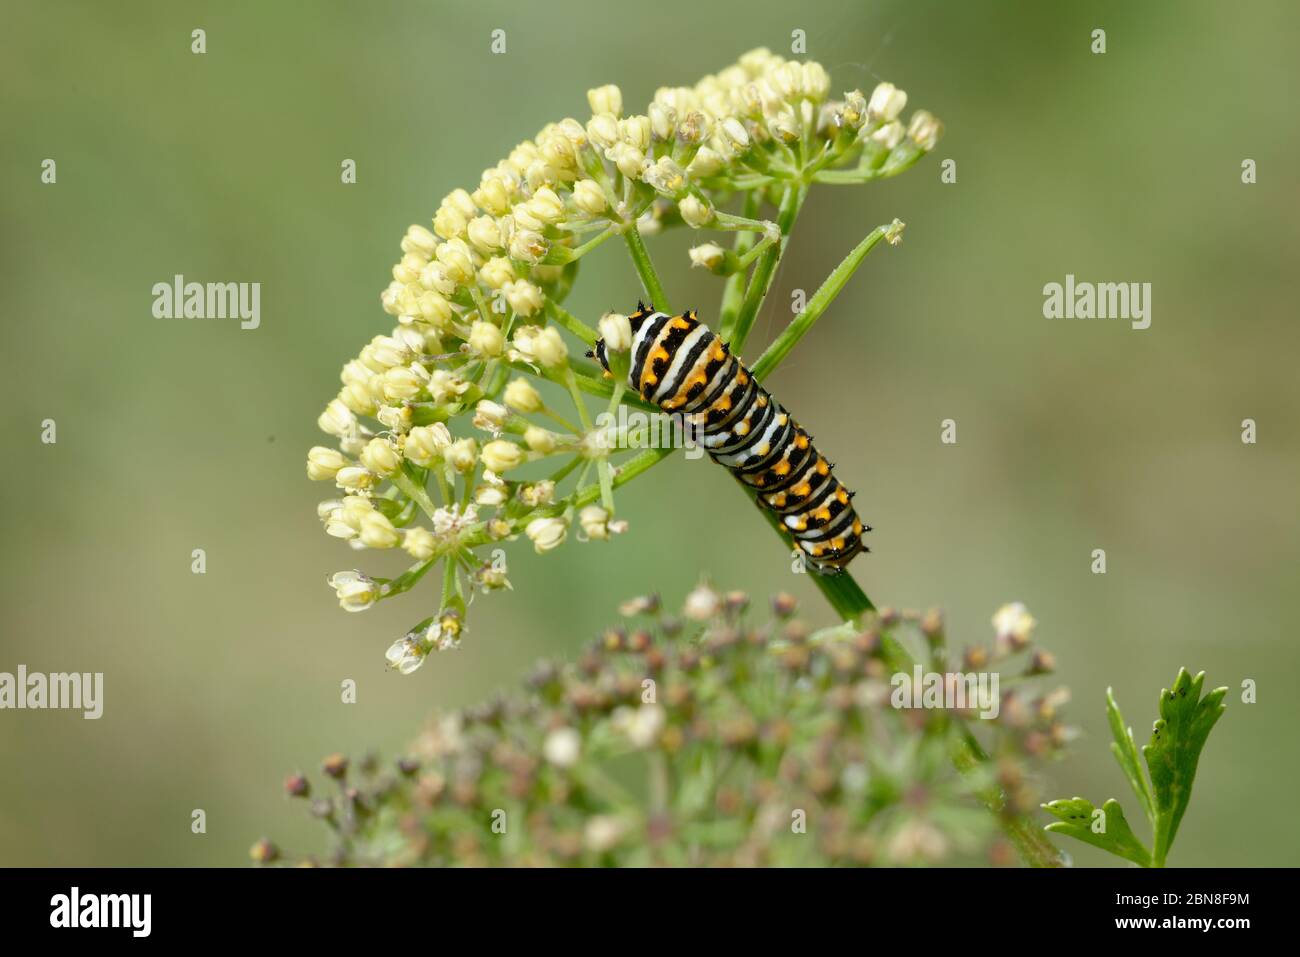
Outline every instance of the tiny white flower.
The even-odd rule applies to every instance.
[[[454,470],[460,473],[466,473],[473,470],[477,461],[477,443],[472,437],[454,441],[444,452],[444,459]]]
[[[624,706],[617,709],[612,717],[612,724],[635,748],[648,748],[655,744],[666,723],[666,713],[660,705],[643,705],[633,708]]]
[[[715,219],[715,212],[711,205],[692,194],[683,198],[679,204],[679,208],[683,221],[693,228],[699,228],[709,224]]]
[[[907,133],[908,137],[923,150],[928,151],[933,149],[942,134],[943,128],[942,123],[927,111],[916,111],[910,120]]]
[[[420,667],[428,656],[428,649],[422,646],[420,641],[410,636],[406,636],[395,641],[388,649],[385,656],[389,666],[397,670],[404,675],[410,674]]]
[[[717,593],[707,586],[702,584],[688,594],[683,612],[686,617],[698,621],[704,621],[716,615],[721,607],[721,600]]]
[[[992,620],[997,639],[1001,642],[1009,644],[1014,648],[1022,647],[1027,644],[1037,623],[1023,603],[1014,602],[1002,605],[995,613]]]
[[[722,266],[726,252],[722,247],[712,243],[706,243],[692,248],[688,253],[693,266],[701,266],[712,271]]]
[[[472,423],[475,428],[490,432],[495,435],[499,435],[510,415],[509,411],[505,406],[488,399],[482,399],[476,406],[476,411]]]
[[[367,576],[354,570],[337,572],[328,580],[328,584],[336,591],[336,595],[342,608],[350,612],[357,612],[365,610],[372,606],[380,597],[380,586]]]
[[[604,540],[609,538],[611,533],[609,512],[601,506],[591,505],[582,509],[579,515],[579,524],[586,537],[593,540]]]
[[[533,543],[536,551],[540,554],[553,550],[563,543],[567,535],[567,525],[563,518],[557,517],[533,519],[525,528],[525,534]]]
[[[521,501],[529,508],[537,508],[554,502],[555,482],[550,480],[542,480],[524,485],[519,490],[518,494]]]
[[[543,753],[547,761],[561,768],[569,768],[576,764],[580,757],[581,743],[581,738],[578,732],[572,728],[562,727],[549,732],[544,741],[543,748]]]
[[[874,121],[887,123],[896,119],[901,113],[907,102],[907,92],[897,89],[892,83],[882,82],[875,87],[868,103],[867,110],[868,117]]]

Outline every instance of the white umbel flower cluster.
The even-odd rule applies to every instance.
[[[776,225],[723,210],[739,194],[757,208],[794,184],[863,182],[902,171],[935,145],[942,126],[925,111],[900,119],[908,96],[888,83],[832,100],[830,76],[815,62],[796,62],[759,48],[691,87],[660,88],[643,114],[626,113],[620,88],[610,84],[588,91],[589,116],[550,123],[482,173],[477,184],[449,191],[425,222],[408,227],[380,303],[396,325],[374,337],[341,369],[341,387],[317,421],[332,443],[309,450],[308,478],[334,484],[338,494],[317,508],[325,532],[357,549],[403,550],[417,563],[393,581],[334,576],[341,605],[356,612],[410,588],[437,562],[444,561],[442,613],[463,613],[471,591],[509,588],[502,563],[480,553],[506,539],[526,538],[539,554],[554,551],[567,541],[609,541],[629,527],[614,515],[611,445],[592,425],[579,393],[611,394],[611,385],[578,357],[601,334],[611,350],[626,349],[631,337],[626,316],[610,312],[594,328],[566,312],[561,305],[575,279],[577,261],[612,237],[640,244],[640,237],[671,227],[751,232],[762,240],[745,260],[713,243],[697,246],[691,260],[716,272],[736,272],[781,236]],[[437,643],[406,636],[389,650],[394,668],[409,673]],[[578,408],[566,416],[551,408],[534,382],[565,390]],[[578,487],[560,494],[555,485],[573,473]]]

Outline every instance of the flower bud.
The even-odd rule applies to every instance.
[[[608,351],[617,352],[624,352],[630,350],[633,338],[629,319],[626,315],[610,312],[601,317],[598,324],[600,334]]]
[[[555,434],[543,428],[536,426],[529,426],[525,432],[524,439],[530,449],[545,455],[553,452],[557,446]]]
[[[349,437],[357,427],[357,417],[339,398],[330,402],[325,410],[317,420],[318,427],[328,434],[338,437]]]
[[[493,323],[485,320],[477,320],[472,324],[468,340],[471,350],[481,356],[489,358],[500,356],[504,350],[505,339],[501,329]]]
[[[515,349],[524,361],[539,364],[545,367],[552,368],[563,365],[567,359],[567,349],[557,329],[551,327],[523,326],[514,333],[513,342]]]
[[[607,202],[604,192],[599,183],[591,179],[584,179],[575,183],[573,191],[573,199],[576,206],[583,212],[593,216],[599,215],[605,212],[607,208]]]
[[[693,266],[700,266],[712,271],[717,271],[724,265],[726,250],[716,244],[706,243],[692,248],[688,253]]]
[[[601,113],[593,116],[586,126],[587,136],[592,144],[603,150],[610,150],[619,140],[619,126],[617,117],[609,113]]]
[[[349,466],[339,470],[335,477],[336,482],[341,488],[356,490],[363,490],[373,487],[378,481],[378,477],[367,468],[356,466]]]
[[[424,289],[435,292],[443,296],[454,295],[457,285],[451,277],[447,268],[442,262],[432,261],[420,271],[419,283]]]
[[[868,118],[875,122],[889,122],[895,120],[900,114],[907,102],[907,92],[897,89],[892,83],[882,82],[875,87],[868,103],[867,110]]]
[[[532,283],[526,280],[517,280],[503,285],[502,290],[511,308],[517,314],[524,317],[530,317],[543,309],[544,298],[540,289]]]
[[[444,451],[444,457],[447,463],[456,471],[463,474],[472,471],[477,461],[477,444],[473,438],[466,438],[454,442]]]
[[[478,275],[485,285],[492,289],[498,289],[517,278],[509,259],[502,257],[493,257],[480,268]]]
[[[401,457],[398,452],[387,439],[377,437],[371,440],[362,451],[360,458],[362,464],[372,472],[380,476],[387,477],[396,472],[401,467]]]
[[[887,123],[871,133],[870,140],[888,150],[895,148],[903,138],[905,131],[903,125],[895,120]]]
[[[526,536],[533,542],[536,551],[540,554],[550,551],[562,544],[567,535],[567,526],[565,520],[559,517],[533,519],[525,529]]]
[[[404,530],[402,538],[402,548],[414,558],[421,561],[426,561],[433,556],[435,549],[435,537],[431,531],[421,526],[413,526]]]
[[[587,99],[593,115],[607,113],[616,116],[621,115],[623,102],[620,87],[610,84],[587,91]]]
[[[411,429],[407,436],[403,451],[406,458],[418,466],[427,467],[439,459],[452,442],[451,435],[445,424],[437,423],[427,426],[418,426]]]
[[[371,548],[392,548],[401,543],[401,536],[391,523],[389,519],[379,511],[374,511],[367,514],[362,520],[359,538],[362,543]]]
[[[590,539],[603,540],[609,537],[608,523],[610,515],[603,507],[596,505],[584,507],[579,514],[579,523],[582,530]]]
[[[909,124],[907,135],[917,146],[926,151],[932,150],[942,134],[943,128],[942,123],[927,111],[917,111],[912,117]]]
[[[693,194],[683,198],[679,204],[679,210],[684,221],[693,228],[699,228],[707,225],[713,221],[715,217],[714,209],[707,201],[703,201]]]
[[[507,385],[504,395],[505,405],[522,413],[534,413],[540,411],[544,405],[540,395],[532,384],[523,378],[516,378]]]
[[[544,224],[554,224],[559,222],[564,218],[565,210],[564,203],[552,189],[543,187],[537,190],[527,204],[529,211]]]
[[[445,266],[448,277],[461,284],[467,284],[473,280],[475,272],[472,254],[468,245],[462,239],[452,239],[438,246],[437,259]]]
[[[525,461],[525,453],[517,444],[502,440],[495,440],[486,444],[482,450],[481,459],[485,467],[495,472],[500,473],[516,468]]]
[[[396,433],[405,433],[410,430],[412,419],[412,413],[409,406],[383,406],[378,409],[376,415],[379,421],[389,430]]]
[[[469,222],[467,229],[467,235],[469,242],[484,253],[492,253],[503,246],[502,232],[497,220],[490,216],[480,216]]]
[[[619,142],[610,151],[610,157],[622,174],[629,179],[639,179],[646,164],[645,153],[630,144]]]
[[[317,481],[334,479],[339,470],[350,464],[347,458],[335,449],[319,446],[315,446],[309,451],[307,465],[307,473],[310,480]]]
[[[477,428],[499,434],[509,417],[509,410],[504,406],[491,400],[483,399],[478,402],[472,424]]]

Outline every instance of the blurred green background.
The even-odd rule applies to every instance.
[[[467,704],[518,678],[539,654],[568,656],[613,617],[617,600],[653,588],[676,602],[702,575],[760,596],[791,588],[817,623],[831,616],[721,470],[677,457],[626,488],[619,500],[633,532],[607,546],[573,544],[541,559],[522,543],[510,549],[514,592],[475,603],[465,646],[406,679],[384,671],[383,649],[432,607],[411,596],[357,616],[339,611],[324,578],[361,557],[321,533],[303,460],[342,363],[391,323],[377,303],[404,229],[550,119],[586,114],[585,89],[616,81],[635,110],[661,85],[689,84],[758,44],[785,53],[797,28],[839,91],[891,79],[947,124],[936,154],[902,178],[872,186],[815,189],[754,337],[754,351],[780,327],[792,288],[812,289],[862,234],[897,215],[908,223],[902,246],[878,251],[770,385],[819,437],[875,530],[854,572],[879,604],[944,607],[956,641],[983,640],[1000,602],[1025,600],[1075,697],[1068,711],[1085,735],[1044,781],[1050,796],[1127,794],[1108,753],[1102,696],[1112,684],[1141,741],[1178,666],[1208,670],[1211,685],[1258,681],[1258,705],[1230,696],[1172,858],[1179,865],[1300,864],[1300,824],[1288,801],[1300,782],[1292,734],[1300,708],[1288,684],[1297,672],[1297,239],[1296,9],[1285,4],[741,3],[569,4],[7,3],[0,44],[4,128],[0,296],[6,393],[0,669],[104,671],[105,715],[95,723],[68,712],[0,712],[0,864],[239,864],[263,832],[304,851],[320,848],[321,833],[281,792],[281,777],[333,750],[396,752],[430,710]],[[1153,282],[1153,326],[1044,320],[1041,287],[1069,273],[1086,280]],[[262,283],[262,326],[152,318],[150,286],[173,277]],[[589,258],[569,307],[590,318],[634,302],[640,291],[624,251],[612,242]],[[651,242],[676,303],[716,309],[719,281],[686,269],[687,234]],[[958,420],[958,445],[939,444],[943,418]],[[1091,549],[1106,548],[1109,574],[1090,574]],[[381,575],[400,561],[372,554],[361,565]],[[357,160],[358,185],[339,184],[342,159]],[[207,575],[190,574],[191,549],[207,549]],[[1258,185],[1240,183],[1242,158],[1258,161]],[[507,30],[508,53],[488,54],[493,28]],[[207,30],[207,55],[190,54],[191,29]],[[1244,417],[1258,420],[1258,445],[1240,443]],[[940,183],[940,160],[957,159],[958,183]],[[39,443],[42,419],[57,420],[57,445]],[[45,157],[58,161],[57,186],[39,182]],[[358,704],[340,703],[342,679],[358,681]],[[1108,53],[1089,52],[1093,28],[1107,29]],[[191,809],[207,811],[207,834],[190,833]],[[1078,863],[1106,860],[1076,845]]]

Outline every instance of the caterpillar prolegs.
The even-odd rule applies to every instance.
[[[759,503],[776,515],[811,564],[824,573],[840,572],[864,546],[861,535],[867,530],[851,504],[854,493],[847,491],[832,474],[832,465],[817,451],[810,437],[757,381],[714,332],[697,320],[694,311],[672,317],[640,304],[629,318],[632,332],[628,386],[667,413],[679,415],[709,454],[755,491]],[[593,354],[608,373],[610,361],[604,340],[597,340]]]

